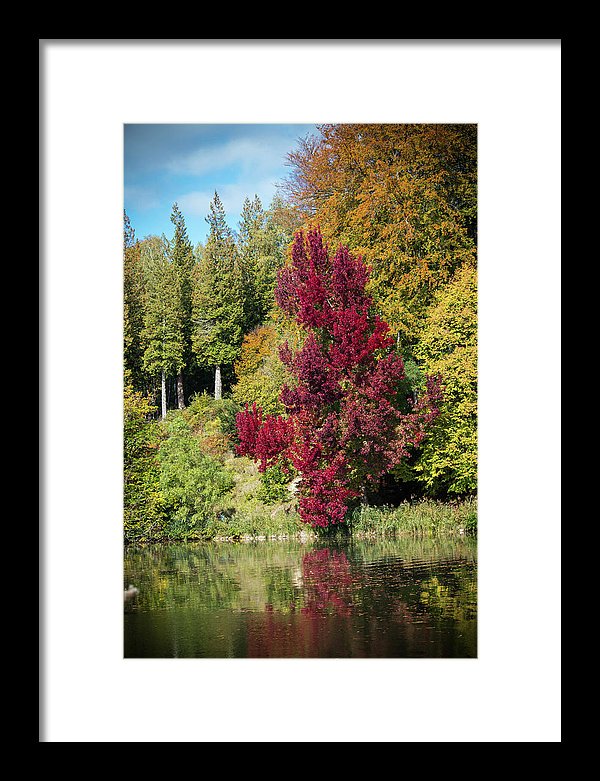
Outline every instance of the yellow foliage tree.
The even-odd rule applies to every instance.
[[[424,308],[431,302],[433,293],[447,283],[459,267],[475,265],[477,192],[476,187],[476,126],[451,124],[337,124],[320,126],[321,138],[308,137],[289,156],[293,171],[286,184],[288,198],[302,215],[306,226],[319,224],[325,238],[336,245],[340,242],[362,256],[372,269],[370,288],[376,305],[403,347],[411,346],[418,338],[419,321]]]
[[[288,374],[278,355],[280,337],[273,322],[256,328],[244,337],[240,357],[234,366],[237,380],[232,390],[233,399],[242,406],[256,404],[269,414],[282,414],[284,410],[279,400],[279,394]]]
[[[434,295],[434,301],[427,310],[420,339],[415,351],[426,373],[441,374],[444,388],[444,398],[440,414],[426,440],[414,467],[415,474],[429,489],[446,491],[456,494],[474,493],[477,485],[477,279],[475,270],[470,265],[458,270],[449,284]]]

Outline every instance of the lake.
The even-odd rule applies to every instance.
[[[350,540],[335,544],[318,541],[279,541],[165,544],[125,549],[124,584],[133,584],[140,592],[124,606],[124,657],[129,658],[337,658],[475,658],[477,654],[477,543],[473,538],[411,539]]]

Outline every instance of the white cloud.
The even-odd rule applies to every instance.
[[[264,173],[269,170],[280,166],[289,150],[289,141],[275,136],[262,136],[260,137],[236,137],[229,139],[222,143],[203,147],[188,153],[171,158],[166,164],[166,168],[170,173],[201,176],[235,166],[243,170]]]
[[[178,196],[175,200],[184,216],[202,217],[207,215],[211,198],[215,194],[204,191],[194,191]]]
[[[124,189],[124,194],[125,202],[129,204],[131,208],[141,210],[148,210],[161,206],[160,201],[154,189],[141,185],[126,185]]]

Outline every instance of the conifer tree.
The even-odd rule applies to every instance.
[[[142,333],[142,343],[144,347],[143,362],[144,368],[152,377],[161,377],[161,411],[163,420],[166,415],[167,406],[166,395],[166,378],[177,375],[182,369],[184,361],[183,355],[184,351],[183,318],[180,295],[180,281],[176,266],[168,260],[166,243],[157,237],[153,237],[144,243],[142,250],[142,259],[144,268],[145,286],[144,326]]]
[[[212,368],[215,373],[215,399],[222,397],[222,384],[221,373],[223,367],[232,365],[239,355],[243,335],[244,313],[244,292],[241,268],[234,238],[226,221],[224,207],[216,191],[207,218],[210,231],[200,259],[195,269],[192,299],[192,348],[199,366]]]
[[[258,260],[254,238],[260,228],[262,219],[260,200],[256,195],[252,202],[246,197],[244,201],[238,233],[238,249],[240,257],[244,295],[244,319],[243,330],[247,333],[253,329],[260,321],[257,281]]]
[[[143,352],[141,346],[141,333],[144,325],[143,298],[144,291],[141,259],[140,252],[140,243],[136,240],[134,231],[128,216],[124,211],[124,245],[123,290],[124,314],[123,326],[124,342],[124,369],[127,380],[127,384],[131,383],[137,390],[143,390]]]
[[[192,357],[191,342],[192,292],[192,274],[195,261],[192,243],[188,236],[184,218],[176,202],[172,208],[170,219],[174,226],[174,234],[168,246],[168,256],[177,271],[179,282],[179,291],[182,316],[183,344],[183,357],[184,363],[177,376],[177,398],[179,410],[185,408],[183,369],[191,364]]]
[[[263,208],[260,198],[256,194],[253,200],[245,199],[242,214],[242,219],[239,224],[238,245],[242,266],[245,302],[244,331],[247,333],[265,321],[273,304],[273,296],[277,271],[283,263],[284,249],[280,234],[270,216]]]

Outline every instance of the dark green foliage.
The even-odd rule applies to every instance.
[[[141,258],[140,244],[135,238],[135,234],[127,214],[124,212],[124,247],[123,270],[123,292],[124,314],[123,326],[124,344],[124,371],[128,382],[132,382],[136,389],[141,390],[146,385],[143,367],[143,351],[141,335],[144,325],[144,285]]]
[[[191,272],[195,262],[193,247],[188,236],[184,218],[176,203],[173,206],[170,219],[174,226],[174,234],[168,245],[168,254],[171,261],[180,272],[181,278],[183,309],[188,317],[191,312]]]
[[[226,223],[224,210],[217,192],[210,206],[211,212],[207,220],[210,226],[210,233],[195,270],[194,279],[192,317],[192,348],[199,366],[213,367],[231,365],[239,355],[243,335],[244,311],[244,299],[242,274],[237,251],[231,231]]]
[[[176,375],[183,365],[184,360],[183,313],[181,307],[179,279],[177,269],[168,259],[165,243],[160,239],[153,237],[144,242],[142,249],[142,258],[145,288],[144,309],[144,329],[142,333],[142,342],[144,346],[143,368],[152,376],[158,377],[163,371],[167,377]]]
[[[171,220],[174,226],[174,234],[168,245],[168,257],[177,271],[179,286],[180,307],[182,320],[183,350],[183,367],[190,367],[192,362],[191,338],[192,334],[192,294],[193,270],[195,263],[194,250],[188,236],[184,218],[176,203],[172,207]]]
[[[238,234],[238,249],[241,261],[244,291],[244,332],[247,333],[266,320],[273,306],[273,297],[277,271],[283,263],[287,238],[277,226],[271,214],[263,209],[260,199],[256,194],[253,200],[245,199]]]
[[[131,248],[136,243],[135,236],[135,232],[132,226],[129,218],[126,212],[124,210],[124,250]]]

